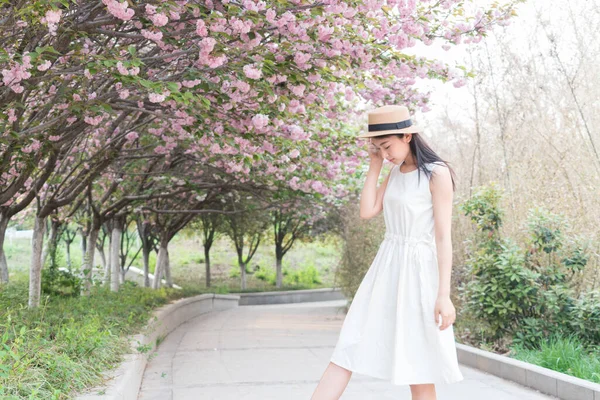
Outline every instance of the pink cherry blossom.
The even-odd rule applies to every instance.
[[[255,65],[246,65],[243,67],[243,71],[246,76],[251,79],[260,79],[262,76],[262,71],[254,66]]]
[[[40,23],[48,25],[49,31],[52,36],[56,36],[56,32],[58,24],[62,15],[62,9],[56,10],[48,10],[45,15],[45,16],[40,19]]]
[[[199,18],[196,22],[196,33],[198,36],[205,37],[208,35],[208,31],[205,24],[204,20],[200,19]]]
[[[304,84],[299,84],[301,85],[293,86],[295,85],[290,85],[290,87],[292,91],[296,96],[301,97],[304,95],[304,91],[306,87]]]
[[[167,97],[170,95],[170,91],[165,91],[165,92],[158,94],[160,93],[153,93],[149,94],[149,100],[154,103],[159,103],[164,101],[166,97]]]
[[[140,33],[146,38],[146,39],[158,42],[159,41],[163,38],[163,33],[159,30],[155,31],[151,31],[146,29],[141,29]]]
[[[131,132],[129,132],[126,136],[127,141],[132,142],[138,138],[139,136],[139,134],[137,132],[133,131]]]
[[[158,13],[151,15],[147,17],[152,21],[155,26],[159,27],[164,26],[168,23],[169,19],[165,14],[159,13]]]
[[[252,118],[252,122],[255,128],[259,130],[261,130],[267,126],[269,121],[269,117],[266,115],[261,114],[257,114]]]
[[[128,9],[129,5],[127,1],[119,2],[115,0],[102,0],[102,3],[107,6],[109,13],[118,18],[124,21],[128,21],[134,16],[135,12],[133,9]]]
[[[85,122],[91,125],[96,126],[102,121],[103,117],[102,115],[99,115],[95,117],[87,116],[84,119]]]
[[[17,119],[16,115],[15,114],[15,109],[13,108],[9,108],[7,112],[8,116],[9,116],[8,121],[11,122],[11,123],[16,121]]]

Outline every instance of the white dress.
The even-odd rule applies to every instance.
[[[330,361],[342,367],[357,373],[387,380],[396,385],[432,383],[452,383],[464,380],[457,359],[453,324],[441,331],[434,320],[434,309],[439,284],[432,201],[428,178],[422,170],[415,170],[403,174],[396,165],[392,168],[383,199],[383,210],[386,229],[385,236],[374,259],[356,293],[344,321]],[[447,168],[443,165],[430,163],[424,165],[430,172],[434,167]]]

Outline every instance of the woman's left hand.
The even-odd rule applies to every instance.
[[[438,325],[440,330],[444,330],[454,323],[456,317],[456,313],[455,308],[449,296],[442,296],[437,298],[435,305],[434,314],[436,324]],[[441,317],[442,322],[441,326],[439,326],[439,318]]]

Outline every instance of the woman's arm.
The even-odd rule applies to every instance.
[[[455,314],[455,310],[450,300],[452,257],[451,226],[453,199],[453,189],[451,177],[449,169],[444,165],[439,165],[433,169],[430,184],[430,188],[432,195],[433,211],[439,276],[438,300],[435,312],[435,317],[437,322],[437,315],[442,314],[443,323],[440,329],[444,329],[454,322]]]
[[[383,183],[377,189],[376,185],[382,168],[383,160],[371,160],[367,174],[367,177],[361,194],[360,203],[360,217],[363,219],[369,219],[379,214],[383,208],[383,195],[389,179],[390,174],[387,175]]]

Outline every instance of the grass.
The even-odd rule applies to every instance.
[[[68,298],[44,296],[39,308],[31,310],[27,308],[28,282],[25,275],[17,275],[10,284],[0,287],[0,399],[46,399],[59,400],[71,398],[71,394],[102,383],[102,372],[113,368],[121,361],[122,355],[129,350],[127,336],[140,330],[147,322],[154,308],[182,295],[175,290],[163,288],[159,290],[137,287],[130,283],[125,284],[117,294],[105,288],[94,287],[90,297]]]
[[[509,336],[493,341],[486,340],[485,328],[481,322],[466,315],[459,315],[455,327],[456,341],[487,351],[506,356],[593,382],[600,383],[600,344],[583,343],[579,338],[573,335],[561,335],[557,333],[551,335],[548,339],[541,341],[536,349],[529,349],[517,344],[513,343]]]
[[[587,347],[577,338],[573,336],[562,337],[554,335],[548,339],[541,342],[539,349],[526,349],[520,346],[512,346],[511,351],[511,357],[530,363],[593,382],[600,383],[600,345],[593,347]]]

